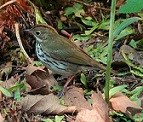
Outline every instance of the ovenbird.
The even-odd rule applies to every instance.
[[[98,70],[100,69],[105,70],[105,67],[98,62],[94,60],[86,53],[81,49],[73,42],[69,39],[68,39],[63,36],[59,35],[57,31],[52,27],[48,25],[44,25],[40,24],[38,25],[37,25],[31,29],[30,28],[30,32],[36,39],[36,52],[37,56],[42,63],[53,72],[53,73],[62,75],[66,77],[74,75],[79,72],[87,70]]]

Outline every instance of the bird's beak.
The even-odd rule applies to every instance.
[[[25,32],[32,34],[32,29],[24,29],[26,30],[22,30]]]

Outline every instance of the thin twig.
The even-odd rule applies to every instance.
[[[7,6],[16,2],[16,0],[12,0],[7,2],[1,6],[0,5],[0,9],[1,9]]]
[[[21,10],[23,10],[17,3],[15,3],[15,6],[16,7],[21,15],[21,17],[24,23],[25,23],[26,27],[29,27],[29,26],[24,16],[24,14],[22,12]],[[20,10],[21,9],[21,10]]]
[[[22,44],[19,32],[19,24],[17,23],[15,23],[15,27],[16,35],[17,40],[22,51],[28,62],[32,64],[33,62],[28,55],[25,50]]]

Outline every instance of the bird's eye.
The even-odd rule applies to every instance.
[[[35,32],[37,36],[40,36],[41,32],[39,31],[37,31]]]

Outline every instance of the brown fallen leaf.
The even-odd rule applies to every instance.
[[[7,88],[7,89],[10,88],[16,84],[18,80],[19,76],[17,78],[12,76],[13,77],[11,77],[5,82],[0,82],[0,85]]]
[[[109,110],[108,105],[103,98],[101,92],[98,91],[98,93],[92,92],[91,100],[92,99],[93,100],[93,104],[92,105],[93,109],[95,109],[98,113],[99,115],[100,113],[100,117],[106,122],[109,122],[108,112]]]
[[[81,111],[80,111],[77,116],[75,122],[107,122],[103,120],[98,112],[99,111],[94,110],[90,110],[86,109]]]
[[[137,105],[138,104],[132,101],[126,96],[124,94],[117,92],[119,93],[117,93],[113,96],[112,97],[110,100],[111,107],[115,110],[123,113],[127,114],[127,108],[142,109],[141,107]],[[131,112],[130,114],[132,114]]]
[[[27,112],[29,114],[33,113],[36,114],[48,115],[51,114],[58,114],[58,115],[66,113],[73,113],[77,110],[76,109],[74,106],[68,107],[60,104],[60,99],[56,96],[52,94],[48,94],[50,95],[28,95],[22,99],[21,103],[23,111]]]
[[[126,111],[126,115],[130,117],[131,117],[135,115],[136,115],[140,118],[141,117],[140,114],[143,114],[143,109],[131,107],[127,107]]]
[[[50,72],[43,70],[45,69],[43,69],[39,67],[36,67],[31,65],[27,67],[26,72],[27,73],[26,78],[26,82],[31,86],[32,90],[31,89],[30,93],[35,94],[40,94],[45,95],[50,93],[50,90],[51,86],[55,85],[56,83],[57,85],[57,82],[51,74],[48,73]]]
[[[31,64],[30,64],[26,67],[23,68],[26,70],[26,74],[29,75],[30,75],[35,72],[35,71],[40,70],[44,72],[47,72],[45,71],[43,65],[42,67],[38,67],[34,66]],[[47,73],[49,74],[48,71]]]
[[[92,109],[92,110],[85,109],[80,111],[77,116],[75,122],[110,122],[108,114],[108,106],[107,104],[102,97],[102,94],[98,92],[99,93],[92,92],[92,94],[91,99],[93,100]]]
[[[45,95],[50,93],[50,89],[48,84],[44,82],[39,78],[35,76],[30,75],[26,75],[26,82],[30,85],[32,89],[29,91],[28,92],[32,94],[40,94]]]
[[[65,94],[64,98],[65,104],[72,106],[76,106],[77,110],[80,111],[82,109],[89,109],[90,111],[91,107],[89,103],[88,103],[84,97],[84,93],[82,89],[72,86],[65,92]]]
[[[4,119],[0,113],[0,122],[4,122]]]

